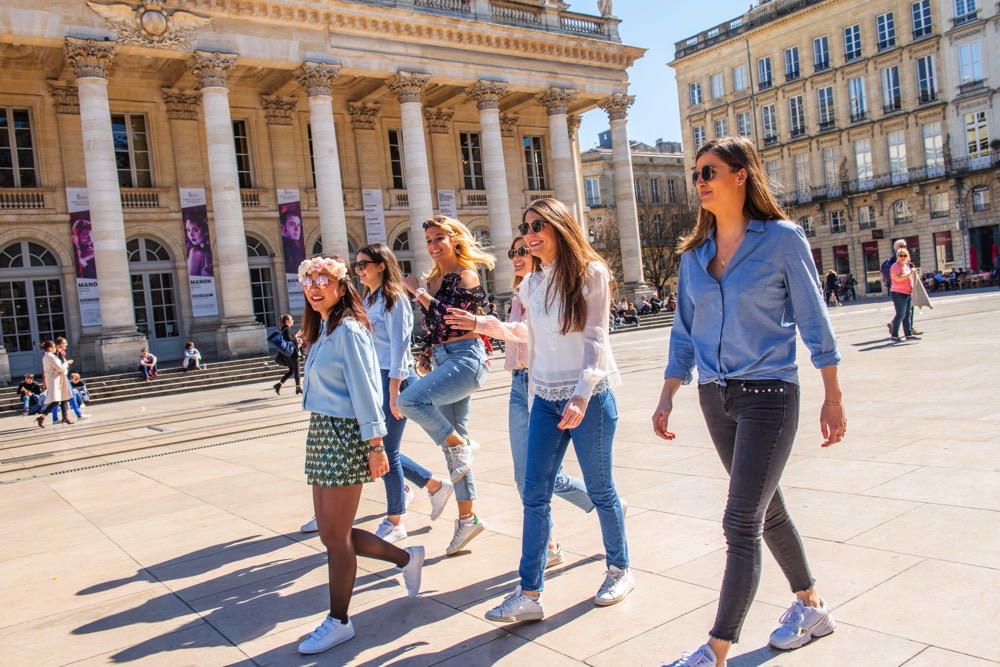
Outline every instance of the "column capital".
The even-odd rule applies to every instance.
[[[634,103],[635,96],[622,93],[616,93],[606,98],[599,104],[600,108],[608,114],[610,121],[621,120],[627,120],[628,110]]]
[[[398,97],[400,103],[415,102],[421,102],[422,93],[429,82],[431,75],[418,73],[400,71],[386,82],[387,88]]]
[[[79,115],[80,109],[77,84],[73,81],[65,82],[51,80],[47,82],[53,98],[54,109],[57,114],[72,114]]]
[[[106,79],[107,69],[110,64],[114,54],[115,42],[106,42],[93,39],[83,39],[67,37],[65,41],[65,56],[68,63],[73,67],[76,78],[99,78]]]
[[[166,89],[162,89],[162,95],[166,107],[168,119],[175,120],[198,120],[198,115],[197,108],[199,99],[197,95],[186,93],[173,91]]]
[[[582,122],[582,117],[577,114],[572,114],[567,116],[568,132],[571,141],[576,141],[578,132]]]
[[[567,105],[576,97],[577,91],[574,89],[553,87],[549,89],[537,99],[545,107],[548,116],[567,113]]]
[[[364,102],[348,102],[348,108],[351,119],[352,128],[356,130],[375,130],[375,122],[380,110],[380,106],[376,104]]]
[[[332,83],[340,76],[342,66],[329,63],[306,61],[295,72],[296,80],[306,89],[309,96],[332,96]]]
[[[506,114],[501,114],[499,117],[501,129],[501,135],[506,138],[512,138],[516,137],[516,128],[519,120],[519,116]]]
[[[454,115],[454,111],[449,109],[430,109],[424,108],[424,116],[427,122],[430,133],[435,134],[449,134],[451,129],[451,122]]]
[[[293,98],[287,98],[267,96],[261,96],[261,99],[265,114],[265,118],[267,125],[276,125],[291,126],[293,123],[293,113],[297,105],[297,100]]]
[[[199,79],[200,88],[217,87],[227,88],[229,77],[236,65],[237,55],[218,52],[194,51],[194,61],[190,67],[191,72]]]
[[[500,97],[507,93],[508,84],[505,82],[485,80],[482,80],[465,90],[467,97],[475,101],[479,111],[499,108],[498,102]]]

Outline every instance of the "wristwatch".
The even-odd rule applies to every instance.
[[[427,293],[426,289],[421,287],[416,290],[414,294],[415,298],[418,298],[423,295]]]
[[[369,454],[380,454],[384,453],[384,445],[373,446],[369,447]]]

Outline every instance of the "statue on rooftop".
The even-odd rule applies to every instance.
[[[598,8],[600,15],[604,18],[609,18],[613,16],[613,0],[598,0]]]

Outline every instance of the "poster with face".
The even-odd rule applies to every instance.
[[[208,223],[206,200],[206,194],[203,188],[180,189],[182,218],[184,229],[185,248],[189,285],[192,302],[193,316],[198,317],[218,316],[218,309],[213,260]]]
[[[282,249],[285,266],[286,286],[288,293],[290,309],[296,310],[305,307],[304,294],[298,282],[298,267],[306,258],[304,235],[301,213],[300,195],[298,189],[278,189],[279,220],[280,232],[282,240]]]
[[[100,326],[102,322],[100,310],[100,295],[97,275],[94,244],[88,192],[86,188],[66,188],[72,245],[74,250],[76,283],[81,315],[81,325],[86,326]]]

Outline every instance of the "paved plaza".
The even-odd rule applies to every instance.
[[[636,590],[619,605],[598,609],[591,601],[605,572],[597,518],[554,499],[555,529],[568,557],[546,577],[544,622],[500,626],[485,621],[482,614],[515,585],[522,522],[507,441],[507,375],[498,361],[473,403],[472,433],[483,445],[474,467],[479,493],[476,509],[489,528],[464,553],[445,558],[456,512],[453,502],[441,520],[431,523],[426,495],[419,494],[405,520],[411,544],[428,548],[421,595],[411,601],[393,570],[362,558],[351,610],[358,637],[319,656],[299,657],[295,647],[327,612],[325,556],[318,537],[297,532],[312,511],[303,471],[306,418],[294,396],[275,397],[269,383],[162,398],[93,406],[94,419],[69,427],[38,428],[25,417],[0,418],[0,664],[15,666],[127,663],[146,665],[577,665],[644,667],[660,665],[703,642],[714,614],[725,553],[720,521],[726,493],[725,473],[712,448],[691,386],[679,392],[671,427],[679,436],[671,445],[653,438],[649,421],[660,387],[670,329],[636,330],[612,338],[625,385],[617,392],[620,414],[615,454],[615,482],[629,505],[627,528]],[[971,667],[1000,664],[1000,597],[1000,363],[1000,291],[954,293],[934,300],[935,310],[917,314],[923,341],[891,346],[884,326],[891,313],[887,301],[852,303],[831,313],[845,363],[840,371],[851,428],[844,443],[823,451],[817,421],[822,392],[820,379],[801,346],[803,425],[782,482],[821,590],[838,620],[837,632],[792,653],[769,650],[766,639],[792,598],[772,557],[765,556],[763,581],[729,665]],[[439,473],[445,472],[443,456],[413,424],[407,429],[404,451]],[[383,485],[366,486],[357,524],[373,531],[385,509]],[[571,453],[566,468],[579,472]]]

